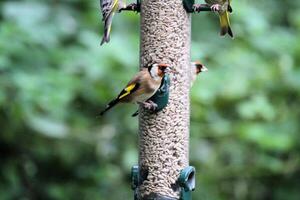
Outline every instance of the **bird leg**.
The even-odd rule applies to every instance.
[[[148,102],[143,102],[143,107],[146,109],[151,110],[152,108],[152,104]]]
[[[158,106],[157,104],[150,100],[145,101],[147,102],[139,102],[137,103],[145,108],[145,109],[155,111],[155,110]],[[138,115],[139,115],[139,110],[136,111],[136,112],[132,114],[132,117],[134,117]]]
[[[159,106],[157,104],[150,100],[146,101],[150,104],[150,106],[149,110],[153,110],[153,111]]]
[[[212,11],[210,6],[207,4],[194,4],[193,7],[194,12],[198,12],[198,13],[202,11]]]
[[[140,5],[135,3],[130,3],[132,4],[129,4],[124,8],[119,9],[119,12],[126,11],[134,11],[139,12],[140,10]]]
[[[145,108],[145,109],[149,110],[153,110],[153,111],[157,108],[157,104],[150,100],[148,100],[144,102],[138,102],[138,104],[139,104]]]
[[[218,12],[221,8],[220,4],[214,4],[211,6],[211,10],[215,12]]]
[[[151,106],[150,103],[149,103],[145,101],[146,102],[137,102],[141,107],[142,105],[144,109],[145,108],[149,110]]]

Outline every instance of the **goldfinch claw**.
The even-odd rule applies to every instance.
[[[214,4],[211,6],[211,10],[215,12],[218,12],[219,11],[221,6],[218,4]]]

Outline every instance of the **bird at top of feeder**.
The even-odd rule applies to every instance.
[[[175,71],[171,70],[169,65],[160,63],[162,64],[153,64],[147,67],[142,68],[128,83],[126,86],[119,94],[115,99],[108,103],[106,107],[99,115],[102,115],[114,106],[119,103],[137,103],[142,105],[146,108],[151,108],[156,106],[151,102],[146,102],[149,98],[153,96],[160,86],[163,78],[165,74]]]
[[[199,61],[194,61],[196,62],[191,62],[192,73],[191,78],[191,85],[193,84],[198,74],[202,73],[200,72],[204,72],[208,71],[207,67],[204,65]]]
[[[126,8],[126,2],[125,4],[124,0],[100,0],[100,5],[103,17],[102,20],[104,23],[104,34],[101,42],[100,45],[102,45],[106,42],[107,44],[110,40],[110,36],[111,28],[113,17],[115,13],[120,11],[121,9]]]
[[[230,4],[231,0],[205,0],[206,3],[210,6],[212,11],[217,12],[219,16],[221,29],[220,31],[220,35],[223,36],[227,34],[228,33],[233,39],[233,33],[230,26],[229,13],[229,12],[231,13],[232,12],[232,8]]]

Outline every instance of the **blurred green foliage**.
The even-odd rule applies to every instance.
[[[116,107],[102,119],[97,116],[102,107],[118,93],[121,88],[138,69],[139,53],[139,14],[125,13],[116,15],[113,25],[111,42],[107,45],[99,46],[103,31],[98,0],[72,0],[31,0],[23,1],[1,0],[0,5],[0,168],[0,199],[56,199],[133,199],[133,193],[130,189],[130,167],[137,163],[137,119],[131,118],[130,114],[136,110],[134,105]],[[201,75],[193,86],[191,95],[192,101],[190,161],[197,168],[197,187],[192,199],[201,200],[255,199],[296,200],[300,195],[300,107],[300,1],[290,0],[283,1],[265,0],[241,0],[232,2],[234,11],[231,18],[235,39],[218,37],[219,28],[217,16],[212,13],[204,13],[193,15],[192,28],[192,60],[199,59],[208,66],[210,72]]]

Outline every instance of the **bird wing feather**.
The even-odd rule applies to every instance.
[[[103,21],[107,20],[107,19],[111,14],[112,12],[116,10],[118,6],[118,1],[120,0],[100,0],[100,6],[102,10],[103,19],[102,19]]]
[[[142,96],[147,96],[149,92],[151,94],[154,90],[148,86],[150,84],[145,80],[150,80],[146,77],[150,76],[147,68],[143,68],[142,70],[137,73],[135,77],[132,78],[132,79],[127,85],[121,92],[118,96],[118,98],[120,101],[129,102],[136,99],[143,98]],[[150,79],[151,81],[153,80],[151,79]],[[133,94],[134,92],[134,96]]]
[[[126,97],[131,94],[139,88],[139,84],[137,83],[134,83],[127,85],[121,92],[118,97],[118,99],[124,99],[122,98]]]

